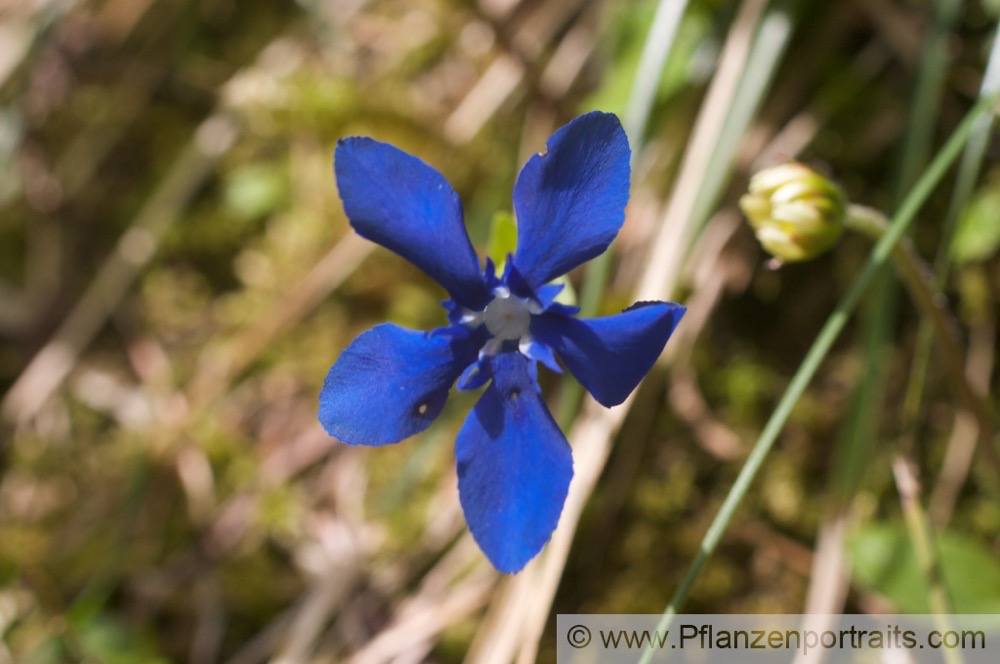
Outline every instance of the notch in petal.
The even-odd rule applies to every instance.
[[[630,150],[625,132],[614,114],[593,112],[578,117],[555,132],[548,141],[546,153],[533,156],[522,169],[515,185],[513,200],[518,226],[518,242],[514,262],[521,273],[533,287],[537,288],[604,252],[623,224],[630,185]]]
[[[455,300],[466,307],[480,309],[488,303],[489,297],[480,269],[479,260],[470,242],[464,223],[461,201],[449,183],[439,172],[419,159],[392,146],[366,137],[351,137],[339,141],[335,153],[335,172],[338,189],[348,219],[358,234],[391,250],[407,259],[442,285]]]
[[[535,364],[516,352],[498,354],[491,360],[494,378],[467,419],[457,438],[456,451],[460,499],[468,525],[477,543],[497,569],[506,574],[518,571],[540,551],[557,525],[573,473],[570,447],[542,401],[529,366]]]
[[[666,302],[643,302],[634,305],[620,314],[592,319],[578,319],[555,313],[546,313],[534,319],[531,330],[535,339],[550,346],[563,361],[570,371],[600,404],[609,407],[622,403],[652,367],[686,310],[682,305]]]
[[[476,340],[433,336],[384,323],[358,336],[342,353],[328,373],[319,398],[319,420],[330,435],[350,445],[381,445],[398,442],[427,428],[442,410],[451,386],[466,366],[476,359],[477,351]]]

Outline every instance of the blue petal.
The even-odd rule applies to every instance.
[[[319,398],[319,420],[330,435],[350,445],[380,445],[394,443],[426,429],[441,411],[447,399],[449,388],[465,367],[476,358],[478,350],[475,338],[462,339],[434,336],[384,323],[358,336],[342,353],[328,373]]]
[[[565,283],[550,283],[539,288],[537,294],[537,298],[543,309],[547,308],[555,302],[555,298],[565,289]]]
[[[537,299],[535,290],[515,266],[512,256],[508,254],[501,283],[509,288],[510,292],[521,298],[528,299]]]
[[[505,573],[517,572],[540,551],[557,525],[573,472],[570,447],[542,401],[529,368],[534,363],[517,353],[502,353],[492,358],[494,378],[467,419],[457,438],[456,451],[460,499],[468,525],[476,541],[496,568]]]
[[[526,343],[522,340],[519,349],[524,355],[533,360],[541,363],[551,370],[559,374],[563,373],[561,368],[558,364],[552,350],[546,345],[533,340]]]
[[[534,318],[530,331],[536,340],[550,346],[584,387],[604,406],[610,407],[622,403],[656,362],[671,334],[686,310],[682,305],[665,302],[645,302],[634,305],[620,314],[594,319],[579,319],[548,312]]]
[[[390,145],[365,137],[351,137],[339,141],[335,152],[335,173],[339,192],[348,219],[358,234],[383,246],[406,258],[442,285],[456,301],[467,307],[480,310],[488,303],[489,297],[480,269],[479,260],[470,242],[464,225],[461,201],[445,178],[426,163]]]
[[[519,271],[535,289],[605,251],[621,227],[629,194],[630,168],[630,151],[627,138],[617,118],[612,114],[592,112],[575,119],[554,133],[547,143],[547,153],[533,156],[524,166],[515,185],[513,200],[517,220],[518,240],[514,261]]]
[[[492,378],[492,373],[490,360],[489,356],[479,359],[468,366],[463,372],[459,378],[457,384],[458,389],[464,391],[472,391],[478,389]]]

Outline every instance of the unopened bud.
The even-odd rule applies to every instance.
[[[847,204],[845,196],[833,182],[800,163],[794,162],[757,172],[750,181],[748,193],[741,197],[739,204],[755,231],[757,239],[766,250],[782,262],[791,262],[809,260],[819,256],[834,244],[843,230]]]

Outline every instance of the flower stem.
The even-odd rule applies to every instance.
[[[991,97],[978,102],[966,116],[906,197],[887,228],[875,245],[863,269],[823,326],[769,419],[701,543],[698,552],[660,619],[657,630],[667,629],[685,601],[697,577],[717,546],[724,532],[794,407],[839,335],[864,292],[924,203],[958,155],[969,136],[975,119],[990,111],[997,98]],[[650,649],[643,653],[640,664],[648,664],[655,653]]]
[[[942,221],[938,252],[933,265],[934,283],[939,289],[945,282],[951,265],[949,249],[954,235],[957,219],[966,206],[973,191],[988,146],[993,116],[980,116],[974,125],[957,170],[955,185],[950,203]],[[934,324],[922,317],[917,333],[904,405],[904,422],[913,422],[921,410],[935,334]],[[994,33],[988,64],[982,80],[979,97],[989,96],[1000,90],[1000,34]],[[905,435],[904,444],[913,447],[914,436],[911,428]],[[951,457],[950,450],[944,457]]]
[[[891,254],[898,273],[924,317],[935,331],[947,377],[958,396],[976,420],[982,445],[991,462],[1000,475],[1000,455],[993,446],[997,431],[996,419],[988,403],[968,382],[964,369],[964,355],[961,349],[957,324],[943,304],[944,296],[937,288],[932,270],[922,261],[909,240],[905,238],[893,246]],[[851,204],[845,219],[847,227],[857,231],[876,241],[880,240],[886,233],[889,227],[888,220],[880,211],[861,205]]]

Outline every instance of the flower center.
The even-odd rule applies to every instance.
[[[518,340],[528,334],[530,322],[530,316],[529,303],[525,300],[506,293],[498,293],[496,297],[488,304],[483,314],[485,325],[494,338],[501,340]]]

